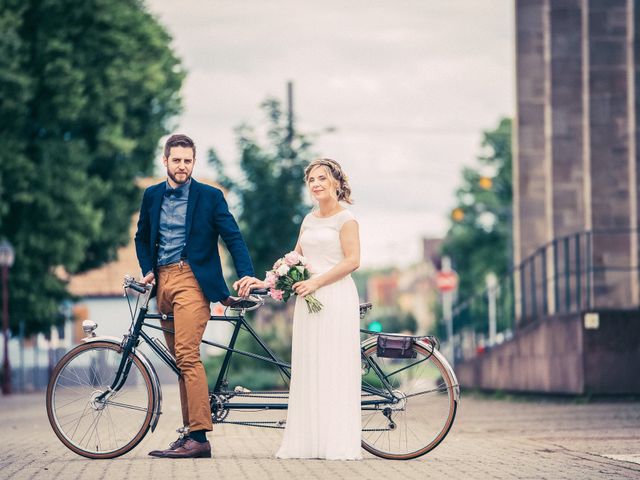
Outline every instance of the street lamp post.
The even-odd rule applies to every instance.
[[[8,346],[9,336],[9,310],[8,287],[9,268],[14,264],[14,250],[12,246],[7,240],[3,240],[0,244],[0,267],[2,270],[3,308],[3,325],[4,347],[2,394],[7,395],[11,393],[11,372],[9,360]]]
[[[487,290],[489,326],[489,346],[493,347],[496,343],[497,331],[497,311],[496,307],[498,291],[499,286],[497,276],[492,271],[486,274],[485,278]]]

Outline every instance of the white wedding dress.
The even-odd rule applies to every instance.
[[[361,459],[361,379],[359,323],[359,298],[353,279],[349,275],[336,282],[318,289],[313,295],[324,305],[319,313],[309,313],[304,299],[297,296],[293,324],[292,355],[292,373],[286,426],[282,443],[276,455],[279,458],[317,458],[337,460]],[[343,210],[330,217],[320,218],[311,213],[306,216],[302,224],[299,240],[303,255],[307,258],[314,276],[329,270],[344,258],[338,234],[344,223],[354,218],[350,211]]]

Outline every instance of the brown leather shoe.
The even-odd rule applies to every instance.
[[[184,445],[184,443],[188,440],[188,436],[184,435],[186,436],[181,436],[175,441],[170,444],[168,449],[162,450],[155,450],[151,451],[148,455],[156,457],[164,457],[167,452],[178,448]]]
[[[189,438],[181,446],[175,449],[166,451],[163,458],[211,458],[211,447],[209,441],[201,443]]]

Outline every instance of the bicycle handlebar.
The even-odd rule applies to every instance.
[[[131,288],[139,293],[144,294],[149,290],[153,288],[153,284],[144,283],[136,281],[135,278],[129,275],[125,275],[123,284],[125,288]],[[251,289],[250,294],[263,296],[268,294],[269,290],[267,289]]]
[[[144,283],[136,281],[133,277],[129,275],[125,275],[123,284],[125,288],[130,288],[136,291],[141,294],[145,294],[147,291],[151,290],[153,286],[152,284]]]

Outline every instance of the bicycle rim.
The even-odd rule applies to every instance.
[[[77,347],[64,356],[54,370],[47,391],[47,412],[52,428],[60,440],[72,451],[88,458],[114,458],[127,452],[137,445],[148,431],[153,413],[153,391],[150,377],[146,369],[138,359],[132,356],[131,367],[126,381],[121,389],[102,402],[98,397],[108,390],[113,381],[122,357],[120,346],[107,342],[94,342]]]
[[[415,343],[413,349],[417,358],[407,359],[378,358],[376,345],[369,347],[363,354],[363,369],[362,386],[378,390],[379,394],[363,392],[362,401],[382,400],[388,393],[379,377],[385,377],[393,392],[396,400],[372,406],[362,405],[362,445],[365,450],[381,458],[404,460],[418,457],[434,449],[446,436],[454,420],[457,406],[453,382],[443,364],[424,347]]]

